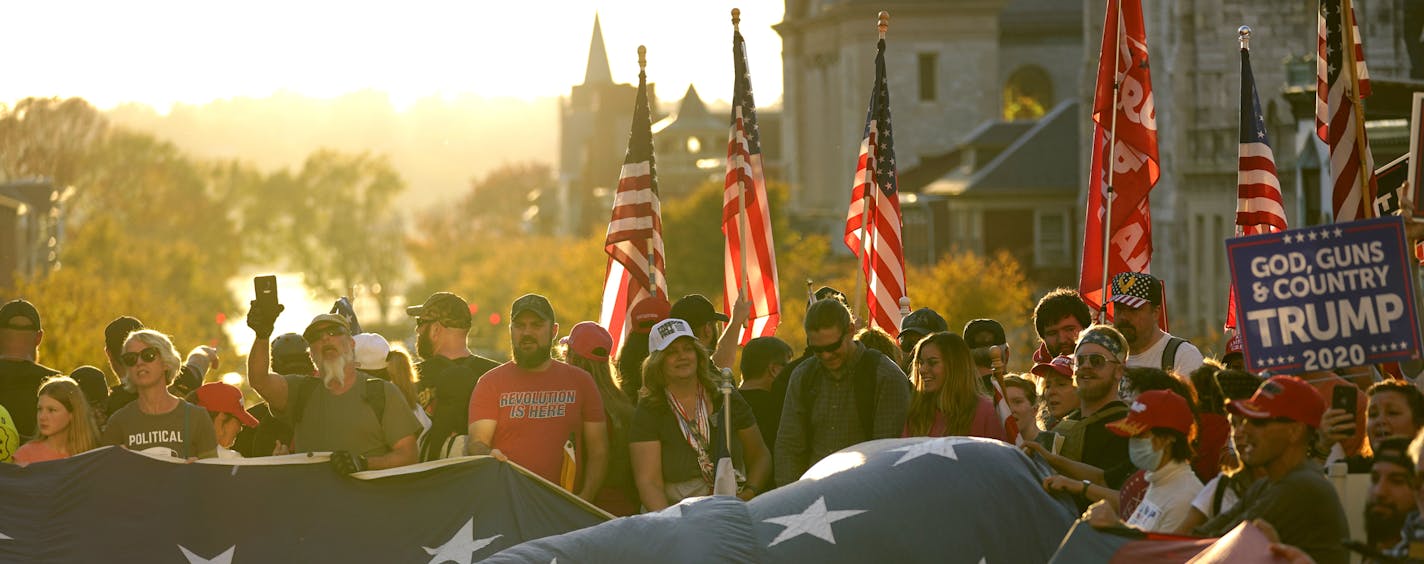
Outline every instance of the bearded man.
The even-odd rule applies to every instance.
[[[316,379],[303,375],[278,375],[269,370],[269,338],[282,306],[268,307],[254,301],[246,322],[257,333],[247,361],[250,384],[266,401],[274,416],[293,428],[293,452],[331,452],[332,465],[341,473],[392,468],[417,462],[416,438],[422,428],[395,385],[360,373],[355,368],[354,343],[346,317],[334,314],[322,314],[313,318],[301,335],[309,347],[309,355],[317,368]]]
[[[608,437],[602,401],[592,377],[584,370],[551,358],[551,349],[559,327],[552,307],[545,297],[527,293],[513,302],[510,314],[510,338],[513,360],[490,370],[477,383],[470,399],[467,451],[472,455],[489,455],[510,460],[589,501],[595,498],[603,482],[608,459]]]
[[[451,292],[435,292],[422,305],[407,307],[407,314],[415,320],[417,352],[421,360],[415,367],[419,377],[417,384],[420,404],[432,421],[431,429],[420,439],[420,459],[426,461],[448,456],[463,456],[465,448],[458,438],[467,432],[470,397],[478,380],[499,363],[471,352],[468,346],[468,336],[473,324],[471,308],[463,298]]]

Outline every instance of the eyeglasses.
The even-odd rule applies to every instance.
[[[348,335],[346,329],[333,325],[324,329],[320,329],[314,332],[303,335],[304,339],[309,344],[313,344],[328,336],[337,336]]]
[[[120,355],[120,359],[121,363],[128,367],[135,367],[141,358],[143,362],[152,362],[159,357],[159,350],[154,347],[149,347],[137,352],[125,352]]]
[[[806,350],[812,354],[832,353],[841,348],[843,342],[846,336],[846,333],[842,333],[835,341],[824,345],[813,345],[808,342]]]
[[[1078,355],[1073,359],[1073,364],[1075,368],[1087,367],[1095,370],[1102,368],[1108,363],[1112,363],[1116,364],[1121,362],[1115,359],[1108,359],[1108,357],[1102,354],[1093,353]]]

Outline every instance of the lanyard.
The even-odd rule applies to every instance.
[[[710,485],[714,480],[714,469],[707,449],[707,445],[710,435],[710,427],[706,400],[704,394],[699,393],[693,417],[689,417],[683,407],[676,399],[670,391],[664,390],[669,404],[673,406],[682,434],[696,454],[701,472],[705,481]]]

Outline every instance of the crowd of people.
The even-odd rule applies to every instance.
[[[968,436],[1005,441],[1053,469],[1042,488],[1075,499],[1093,526],[1217,537],[1250,520],[1317,562],[1345,562],[1349,532],[1344,508],[1323,469],[1336,464],[1370,475],[1364,550],[1408,559],[1411,543],[1424,542],[1424,395],[1413,383],[1362,370],[1262,376],[1243,369],[1239,339],[1232,339],[1223,359],[1207,358],[1193,343],[1160,330],[1161,282],[1146,274],[1127,273],[1112,279],[1112,324],[1093,324],[1087,305],[1074,290],[1057,289],[1039,299],[1031,319],[1039,341],[1029,373],[1006,372],[1010,351],[999,320],[975,319],[956,334],[938,312],[923,308],[905,316],[897,336],[858,326],[843,294],[824,287],[806,308],[802,354],[782,339],[764,336],[739,347],[737,335],[750,309],[742,301],[724,315],[701,295],[643,300],[629,314],[631,329],[618,351],[607,328],[580,321],[564,337],[552,302],[531,293],[514,300],[508,320],[512,360],[500,364],[467,348],[472,315],[464,298],[442,291],[406,311],[414,323],[415,353],[359,328],[349,309],[318,315],[298,334],[271,335],[283,306],[254,300],[246,320],[256,337],[247,358],[247,381],[262,401],[248,407],[240,389],[212,378],[220,362],[216,349],[201,346],[181,357],[171,337],[123,315],[103,331],[108,367],[119,384],[110,388],[101,369],[82,365],[67,375],[38,363],[43,330],[39,309],[22,299],[0,306],[0,416],[24,442],[9,461],[23,466],[66,458],[107,444],[191,460],[329,451],[332,466],[343,475],[471,454],[507,460],[617,516],[659,510],[688,497],[707,495],[720,483],[718,460],[730,457],[737,496],[746,500],[794,481],[824,456],[869,439]]]

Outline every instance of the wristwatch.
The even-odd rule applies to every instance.
[[[1082,480],[1083,489],[1080,495],[1085,498],[1087,497],[1088,490],[1092,483],[1090,480],[1084,479],[1086,480]]]

